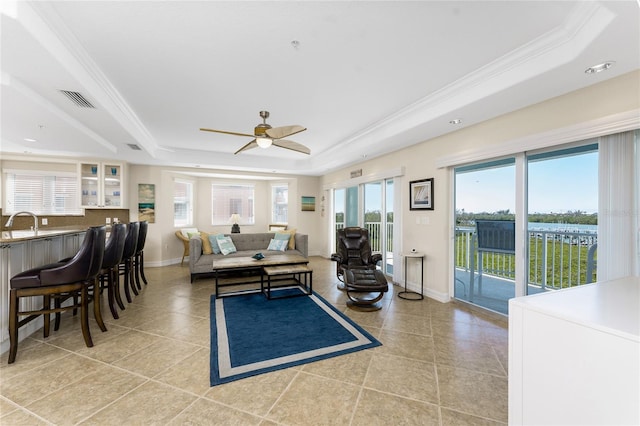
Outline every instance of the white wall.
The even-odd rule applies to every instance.
[[[539,134],[552,130],[589,122],[619,113],[640,109],[640,72],[633,72],[617,78],[522,109],[482,123],[439,137],[399,151],[333,172],[322,177],[320,185],[327,186],[335,182],[348,181],[350,170],[361,168],[364,176],[394,167],[405,167],[405,176],[394,181],[405,189],[400,190],[403,222],[401,251],[414,248],[426,253],[425,266],[425,290],[428,296],[444,301],[449,299],[450,278],[451,228],[452,184],[449,169],[436,167],[438,159],[454,156],[464,157],[466,153],[476,153],[484,148],[488,151],[517,139]],[[409,211],[409,181],[432,177],[435,179],[434,211]],[[418,216],[427,217],[428,224],[415,224]],[[327,230],[322,236],[329,235]]]
[[[232,174],[227,178],[191,177],[185,174],[194,170],[155,166],[131,165],[129,169],[128,190],[130,195],[129,204],[131,211],[131,221],[137,220],[138,184],[145,183],[155,183],[156,205],[155,223],[150,224],[145,247],[145,264],[149,266],[160,266],[179,262],[183,252],[183,243],[174,236],[176,229],[173,224],[173,184],[175,178],[194,181],[194,226],[204,231],[226,233],[230,232],[231,224],[216,226],[211,225],[211,183],[220,183],[243,184],[250,183],[255,185],[255,224],[251,225],[240,224],[242,233],[267,232],[271,213],[271,183],[288,183],[290,204],[288,228],[296,228],[297,232],[309,234],[309,254],[314,255],[320,254],[321,245],[316,235],[320,233],[322,228],[317,219],[321,213],[318,209],[314,212],[300,212],[300,199],[301,195],[318,197],[319,177],[297,176],[282,177],[276,180],[265,180],[263,175],[256,174],[257,180],[233,178]],[[216,170],[198,169],[198,173],[203,174],[209,173],[224,174],[224,171]]]

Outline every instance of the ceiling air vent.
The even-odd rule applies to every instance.
[[[136,150],[140,151],[142,149],[136,144],[126,144],[131,148],[129,149]]]
[[[77,92],[64,90],[60,90],[60,92],[73,102],[76,106],[84,108],[89,108],[96,109],[81,93]]]

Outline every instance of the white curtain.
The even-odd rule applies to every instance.
[[[638,159],[636,131],[627,132],[601,137],[599,141],[599,194],[597,276],[598,281],[604,281],[634,275],[639,275],[640,263],[638,246],[640,242],[640,221],[638,213],[640,184],[639,185]]]

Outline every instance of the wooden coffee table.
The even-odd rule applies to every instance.
[[[262,291],[269,300],[276,298],[283,298],[310,295],[312,294],[312,270],[305,264],[289,264],[287,265],[267,266],[263,267],[263,281],[261,284]],[[287,292],[286,295],[272,296],[272,287],[278,287],[271,284],[277,280],[289,281],[288,287],[292,285],[299,288],[302,292],[297,292],[293,293]],[[264,285],[264,274],[267,278],[267,283],[266,288]]]
[[[215,284],[216,298],[252,293],[257,293],[262,291],[262,287],[264,272],[264,267],[287,265],[305,265],[309,263],[309,259],[301,255],[295,255],[283,254],[285,255],[268,256],[261,260],[257,260],[251,257],[231,257],[213,260],[213,271],[215,275]],[[252,279],[235,281],[231,283],[220,284],[219,279],[220,274],[229,272],[257,272],[261,275],[259,279]],[[261,284],[261,287],[245,289],[220,294],[220,287],[232,286],[236,287],[241,286],[245,287],[251,284]]]

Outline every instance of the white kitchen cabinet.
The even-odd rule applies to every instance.
[[[124,193],[124,164],[111,162],[105,163],[98,162],[94,163],[86,163],[84,162],[79,164],[80,190],[81,207],[86,208],[126,208]]]
[[[552,292],[511,299],[509,303],[509,423],[516,425],[605,425],[640,424],[640,277],[630,277]]]

